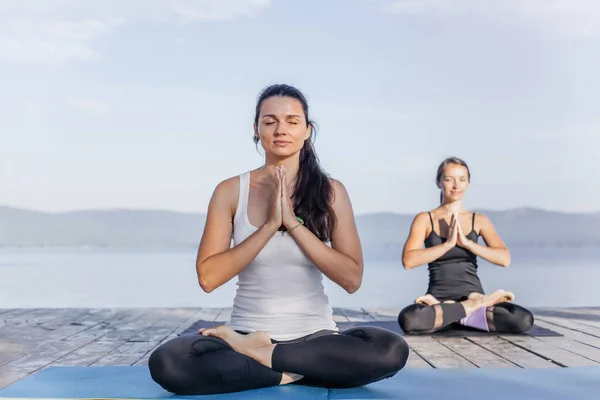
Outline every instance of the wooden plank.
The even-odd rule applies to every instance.
[[[41,309],[12,309],[8,312],[0,315],[0,327],[3,327],[7,325],[15,325],[27,322],[27,316],[39,311]]]
[[[409,355],[405,368],[414,369],[429,369],[434,367],[428,363],[413,350],[409,348]]]
[[[375,321],[375,318],[371,316],[371,315],[360,308],[356,309],[357,308],[338,308],[339,312],[349,320],[347,321],[354,322]]]
[[[160,322],[145,330],[150,333],[144,337],[145,340],[129,341],[118,347],[96,362],[92,365],[132,365],[136,364],[143,358],[147,359],[153,350],[159,345],[172,338],[177,336],[179,330],[185,323],[185,327],[189,326],[190,321],[194,323],[198,318],[199,309],[185,308],[187,309],[178,309],[162,310],[161,315]],[[139,339],[138,336],[132,339]]]
[[[553,345],[570,352],[581,356],[585,358],[600,364],[600,349],[593,347],[567,337],[540,337],[540,340]]]
[[[550,329],[560,334],[564,335],[564,337],[569,338],[593,347],[599,349],[600,349],[600,337],[581,332],[576,330],[572,330],[567,328],[549,323],[537,319],[536,324],[539,326],[545,328]]]
[[[27,372],[28,374],[36,371],[65,356],[88,343],[78,342],[55,341],[57,342],[48,342],[36,349],[35,351],[2,366],[12,370]]]
[[[392,308],[372,307],[364,308],[362,309],[376,320],[381,321],[389,321],[398,319],[398,315],[401,309]]]
[[[60,326],[54,331],[53,338],[51,334],[48,339],[42,341],[35,346],[28,347],[25,354],[20,356],[5,364],[2,368],[7,371],[16,371],[22,375],[19,376],[25,376],[42,368],[66,356],[93,341],[97,339],[96,335],[85,335],[81,333],[87,330],[91,331],[95,328],[84,325],[65,326],[70,330],[78,329],[80,334],[70,335],[67,340],[63,340],[65,331]],[[102,310],[104,313],[97,313],[93,310],[83,310],[83,313],[79,313],[80,310],[75,310],[75,315],[90,314],[106,315],[108,310]],[[69,313],[58,312],[65,315]],[[66,317],[65,321],[71,320]],[[31,344],[29,341],[24,344]],[[30,327],[25,328],[29,331]],[[60,334],[55,333],[60,331]]]
[[[544,358],[551,360],[559,365],[564,367],[577,366],[597,366],[598,363],[581,356],[548,343],[533,337],[511,336],[504,336],[503,339],[518,346],[534,353]]]
[[[192,318],[197,318],[193,321],[189,322],[189,326],[190,325],[198,320],[211,321],[216,321],[218,316],[223,308],[202,308],[197,311],[197,314]],[[183,327],[184,329],[188,327]]]
[[[484,347],[480,346],[473,342],[469,341],[464,338],[437,338],[437,341],[454,352],[460,355],[478,367],[511,368],[515,368],[519,366],[490,351]]]
[[[186,308],[182,309],[168,309],[158,310],[154,312],[155,322],[150,324],[129,337],[127,341],[149,342],[153,342],[157,343],[161,341],[171,334],[181,323],[187,321],[192,316],[196,314],[197,309]]]
[[[8,346],[5,346],[0,353],[0,367],[6,364],[26,355],[30,353],[36,347],[30,347],[25,344],[21,343],[12,343]]]
[[[100,339],[107,340],[106,336],[111,333],[119,329],[120,324],[126,324],[141,316],[141,315],[147,311],[141,310],[115,310],[110,317],[108,317],[95,325],[91,326],[84,330],[64,338],[61,340],[74,341],[80,340],[87,341],[87,340],[91,341]]]
[[[4,388],[22,378],[27,375],[27,372],[13,370],[7,367],[0,367],[0,389]]]
[[[507,360],[523,368],[558,368],[559,366],[529,351],[514,345],[496,336],[491,337],[489,336],[485,337],[481,336],[479,337],[475,336],[466,338],[466,340],[470,341]]]
[[[580,320],[569,319],[557,317],[536,317],[536,322],[541,321],[549,323],[572,330],[588,334],[592,336],[600,337],[600,328],[594,327],[579,321]]]
[[[93,363],[92,366],[115,365],[132,365],[139,361],[143,357],[152,349],[155,348],[158,342],[126,342]]]
[[[230,307],[226,307],[228,308],[223,308],[219,314],[218,315],[216,320],[218,321],[222,321],[226,322],[230,320],[232,311],[232,308]]]
[[[161,341],[157,343],[154,347],[148,350],[140,359],[136,361],[133,365],[146,365],[151,354],[154,350],[164,343],[178,336],[176,335],[184,330],[194,323],[199,320],[213,320],[217,316],[221,309],[208,308],[196,310],[196,313],[176,327],[172,333]]]
[[[126,342],[110,341],[96,340],[82,347],[51,363],[51,365],[62,366],[90,366],[105,356],[112,351],[125,343]]]
[[[116,329],[102,338],[106,340],[122,341],[122,342],[131,340],[133,338],[137,338],[142,339],[141,335],[153,325],[159,322],[161,317],[161,311],[162,309],[153,308],[149,309],[145,309],[143,314],[135,318],[131,319],[119,324],[110,324],[112,325],[116,325]]]
[[[333,318],[334,322],[348,322],[348,318],[345,316],[340,308],[333,308]]]
[[[564,309],[544,309],[539,311],[535,316],[536,319],[546,320],[546,318],[550,318],[576,322],[583,325],[596,328],[600,328],[600,313],[597,314],[597,311],[592,309],[576,309],[566,308]]]
[[[436,368],[475,368],[476,366],[461,356],[430,337],[421,337],[403,336],[410,348],[431,365]]]

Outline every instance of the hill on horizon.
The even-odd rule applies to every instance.
[[[199,213],[188,213],[160,210],[140,210],[128,209],[92,210],[52,213],[0,206],[0,247],[94,247],[171,248],[197,246],[203,231],[206,215]],[[600,246],[600,213],[569,213],[543,210],[534,208],[520,208],[503,211],[487,210],[475,210],[486,214],[491,219],[500,235],[509,246]],[[384,213],[357,214],[357,223],[364,249],[366,254],[385,251],[400,252],[415,214]]]

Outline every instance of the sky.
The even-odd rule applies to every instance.
[[[436,207],[440,196],[434,182],[437,166],[446,156],[461,156],[471,167],[472,181],[464,206],[499,210],[525,206],[568,212],[600,212],[600,107],[600,3],[590,0],[455,0],[113,0],[1,0],[0,9],[0,205],[54,212],[85,209],[134,208],[205,212],[214,187],[222,180],[262,165],[263,156],[251,140],[255,99],[264,87],[273,83],[293,84],[306,94],[318,131],[315,146],[324,169],[347,186],[356,214],[375,212],[414,213]]]

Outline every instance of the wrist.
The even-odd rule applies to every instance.
[[[292,216],[285,220],[283,222],[284,227],[288,230],[292,228],[301,222],[298,219],[294,214],[293,216]]]
[[[279,230],[280,226],[277,226],[278,224],[268,221],[262,226],[266,231],[267,231],[272,234],[274,234]]]
[[[291,218],[287,221],[284,222],[284,225],[287,231],[289,231],[296,228],[300,225],[302,225],[305,223],[304,222],[301,218],[294,216],[293,219]]]

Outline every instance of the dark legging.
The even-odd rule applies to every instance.
[[[305,376],[297,383],[327,387],[351,387],[360,386],[393,376],[404,367],[408,357],[409,350],[405,341],[396,333],[376,327],[361,327],[347,330],[337,335],[330,331],[325,331],[294,341],[277,343],[273,351],[271,369],[248,357],[236,352],[223,340],[198,334],[186,335],[173,339],[156,349],[149,358],[149,367],[152,378],[167,391],[183,395],[227,393],[279,385],[284,372]]]
[[[424,304],[413,304],[403,309],[398,316],[398,322],[403,331],[407,333],[430,333],[441,329],[453,323],[459,322],[461,318],[465,317],[465,312],[463,306],[459,303],[442,303],[431,306]],[[533,326],[534,318],[531,312],[521,306],[511,303],[500,303],[492,307],[487,307],[487,323],[489,331],[501,333],[522,333],[527,331]],[[436,314],[442,312],[442,320],[438,327],[434,329],[436,318]]]

